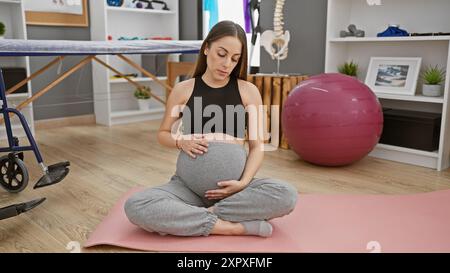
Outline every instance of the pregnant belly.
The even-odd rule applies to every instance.
[[[246,150],[243,146],[235,144],[219,143],[209,143],[208,152],[202,155],[197,155],[197,158],[192,158],[184,152],[180,152],[177,160],[176,173],[190,189],[203,198],[206,191],[219,188],[220,187],[216,184],[221,181],[232,180],[239,180],[241,177],[245,167],[247,156]]]

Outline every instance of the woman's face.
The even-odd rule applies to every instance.
[[[207,47],[206,47],[204,52],[207,57],[207,62],[208,70],[211,72],[214,79],[219,81],[224,80],[229,76],[234,69],[238,63],[241,57],[242,51],[242,44],[238,38],[230,36],[227,36],[213,42]]]

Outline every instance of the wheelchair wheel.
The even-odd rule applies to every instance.
[[[23,161],[16,157],[11,158],[7,155],[0,157],[0,185],[7,191],[11,193],[18,193],[22,191],[27,187],[29,178],[28,172],[25,165]]]

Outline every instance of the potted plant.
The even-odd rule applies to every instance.
[[[6,33],[6,28],[4,23],[2,22],[0,22],[0,39],[3,39],[4,37],[5,31]]]
[[[138,100],[139,108],[141,111],[145,111],[149,110],[149,106],[150,98],[151,91],[149,87],[143,87],[135,90],[134,97]]]
[[[432,66],[428,66],[423,72],[421,76],[423,80],[423,84],[422,93],[425,96],[441,96],[442,94],[442,88],[441,83],[443,83],[445,79],[446,70],[439,68],[437,65],[433,67]]]
[[[340,66],[338,68],[339,73],[353,77],[356,79],[357,77],[358,69],[358,65],[352,61],[350,62],[346,62]]]

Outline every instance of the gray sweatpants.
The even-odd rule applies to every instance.
[[[146,230],[163,234],[170,234],[180,236],[208,236],[213,228],[218,218],[224,220],[232,222],[238,222],[254,220],[268,220],[289,214],[295,207],[297,200],[297,190],[292,186],[279,180],[268,178],[254,178],[248,186],[241,191],[221,200],[209,200],[204,197],[206,191],[219,188],[216,183],[227,180],[239,180],[244,170],[247,158],[247,153],[243,145],[218,142],[209,142],[208,152],[194,159],[181,151],[177,160],[176,172],[166,184],[144,190],[133,195],[125,203],[125,212],[129,220],[134,224]],[[214,213],[206,209],[214,205]]]

